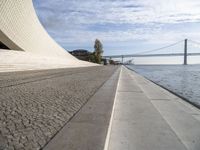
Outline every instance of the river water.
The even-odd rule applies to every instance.
[[[188,66],[180,65],[128,65],[127,67],[137,72],[147,78],[162,86],[171,91],[177,94],[191,102],[200,107],[200,65],[186,65]]]

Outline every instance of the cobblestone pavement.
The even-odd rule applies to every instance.
[[[118,67],[104,67],[99,67],[80,68],[68,69],[61,69],[38,71],[32,71],[8,73],[1,73],[0,76],[0,150],[30,150],[41,149],[78,111],[88,100],[115,71]]]

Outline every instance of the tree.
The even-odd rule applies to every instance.
[[[94,52],[95,58],[95,62],[100,64],[101,62],[103,51],[103,46],[99,39],[96,39],[95,42],[94,47],[95,51]]]
[[[90,54],[89,57],[89,61],[95,63],[96,63],[95,56],[94,52]]]

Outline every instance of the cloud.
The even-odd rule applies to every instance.
[[[41,21],[44,26],[53,38],[59,43],[68,49],[67,45],[84,45],[90,44],[95,38],[99,38],[107,43],[120,42],[131,42],[138,41],[147,43],[165,43],[179,40],[187,36],[193,38],[200,39],[200,36],[195,34],[200,31],[198,24],[200,21],[200,0],[125,0],[84,0],[86,1],[78,0],[49,0],[47,1],[35,0],[34,3],[36,10]],[[190,29],[193,24],[194,30]]]

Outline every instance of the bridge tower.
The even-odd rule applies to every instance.
[[[122,65],[124,62],[124,56],[122,54],[121,58],[122,56]]]
[[[187,65],[187,41],[189,40],[185,39],[184,44],[184,65]]]

